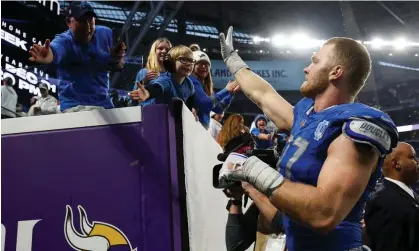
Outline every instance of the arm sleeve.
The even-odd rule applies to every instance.
[[[195,98],[195,104],[198,109],[210,110],[212,109],[214,100],[211,98],[214,96],[209,97],[205,92],[202,87],[201,83],[196,80],[192,80],[194,88]]]
[[[162,85],[158,84],[152,84],[145,86],[145,89],[150,92],[150,97],[149,99],[158,97],[159,96],[163,94],[164,90]]]
[[[253,128],[251,131],[251,134],[257,137],[259,137],[261,133],[257,128]]]
[[[212,96],[214,100],[213,103],[212,111],[216,113],[221,113],[225,111],[230,105],[234,96],[229,93],[227,89],[224,89],[220,91]]]
[[[189,81],[189,96],[185,102],[186,106],[192,111],[192,108],[196,108],[196,93],[193,82],[191,81]]]
[[[171,91],[170,90],[171,86],[169,80],[170,82],[170,80],[158,77],[157,79],[150,81],[148,85],[160,85],[161,88],[163,93]]]
[[[137,82],[142,82],[146,76],[146,75],[148,71],[148,69],[144,68],[142,69],[137,73],[135,81],[133,85],[133,90],[136,90],[137,88]]]
[[[195,94],[194,94],[188,98],[185,102],[185,104],[191,111],[195,106]]]
[[[278,233],[283,232],[282,226],[283,222],[282,219],[282,215],[281,211],[277,210],[276,214],[275,215],[272,220],[271,224],[271,228],[277,232]]]
[[[67,48],[67,43],[65,39],[58,36],[57,36],[51,41],[50,46],[50,47],[54,55],[53,54],[53,59],[52,63],[55,64],[62,64],[67,54],[68,49]]]
[[[254,242],[256,238],[257,224],[257,220],[259,212],[255,204],[251,204],[253,205],[246,211],[245,215],[241,215],[229,214],[226,227],[226,245],[228,251],[243,251],[247,249]]]

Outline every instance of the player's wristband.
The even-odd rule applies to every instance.
[[[230,56],[227,58],[226,62],[225,62],[228,68],[233,75],[233,76],[240,70],[244,68],[248,68],[249,69],[248,65],[245,63],[237,53],[238,52],[232,52]]]
[[[244,165],[244,175],[246,180],[251,184],[258,190],[267,196],[271,196],[274,190],[281,186],[285,180],[283,176],[279,172],[272,168],[268,165],[255,156],[251,156],[253,157],[248,158]]]
[[[240,200],[234,199],[230,199],[228,202],[227,206],[226,207],[227,211],[230,211],[231,206],[234,205],[240,207],[242,207],[242,201]]]

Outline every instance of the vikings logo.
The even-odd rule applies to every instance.
[[[80,226],[82,233],[79,233],[75,230],[73,220],[73,213],[71,207],[67,205],[66,208],[66,216],[64,226],[64,230],[65,236],[68,242],[73,249],[81,251],[85,250],[96,251],[107,251],[114,247],[118,247],[118,250],[122,250],[137,251],[137,248],[133,249],[129,241],[122,231],[112,225],[103,222],[93,221],[93,224],[89,223],[84,207],[78,206],[80,217]]]

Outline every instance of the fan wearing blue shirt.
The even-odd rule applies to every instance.
[[[62,33],[57,35],[51,43],[47,38],[43,47],[35,44],[30,49],[30,61],[42,64],[53,64],[57,65],[57,77],[59,80],[59,98],[61,111],[66,112],[108,108],[114,108],[109,93],[109,71],[122,69],[124,64],[123,58],[126,47],[123,42],[113,47],[112,30],[106,27],[95,25],[96,15],[92,6],[86,2],[79,2],[73,1],[66,10],[66,22],[69,29]]]
[[[260,115],[255,117],[255,126],[256,127],[251,130],[251,134],[257,138],[255,140],[256,144],[256,148],[259,149],[268,149],[272,147],[272,133],[266,130],[267,121],[266,117],[262,115]]]
[[[147,59],[146,67],[140,70],[137,74],[135,82],[133,86],[133,90],[138,89],[137,82],[141,82],[141,84],[146,85],[152,80],[156,79],[162,73],[167,72],[163,64],[164,58],[166,53],[172,46],[171,42],[166,38],[159,38],[154,41],[150,49],[149,55]]]
[[[229,106],[232,100],[234,93],[240,90],[236,81],[230,81],[224,89],[214,94],[213,89],[213,85],[210,68],[211,68],[211,63],[207,54],[200,50],[199,46],[194,44],[189,47],[194,51],[193,56],[196,63],[191,77],[190,77],[194,85],[195,90],[194,103],[198,118],[202,125],[207,129],[209,128],[210,118],[210,112],[212,111],[218,114],[222,114]]]
[[[164,66],[167,72],[161,74],[157,79],[153,80],[147,85],[145,86],[140,83],[137,83],[138,89],[129,93],[132,99],[140,101],[142,106],[146,106],[152,104],[170,104],[173,98],[181,98],[191,110],[193,106],[194,94],[194,86],[189,76],[191,73],[195,62],[193,58],[193,53],[188,47],[181,45],[170,48],[165,57]]]

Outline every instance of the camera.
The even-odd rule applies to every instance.
[[[275,150],[270,150],[272,149],[267,150],[255,149],[254,150],[250,150],[246,151],[245,155],[248,157],[255,156],[272,167],[274,169],[279,159],[279,156]],[[220,171],[222,167],[223,163],[216,165],[213,168],[213,187],[217,189],[222,189],[234,186],[241,186],[241,182],[235,182],[230,185],[226,186],[221,186],[219,183],[219,179],[218,181]],[[223,153],[222,153],[217,156],[218,161],[225,161],[230,153],[235,151],[231,151]]]

